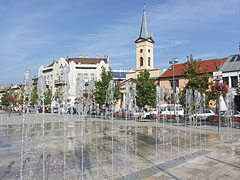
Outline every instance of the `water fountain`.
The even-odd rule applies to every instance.
[[[176,91],[174,95],[175,99],[174,97],[175,101],[176,102],[174,103],[179,104],[179,95],[180,91],[178,87],[176,87]],[[180,144],[179,140],[180,142],[179,135],[179,128],[177,130],[177,138],[178,136],[177,141],[177,150],[178,160],[179,158],[179,152]],[[179,116],[178,111],[177,112],[176,116],[177,124],[179,127]],[[178,108],[174,107],[174,111],[177,109],[178,110],[179,106]]]
[[[12,149],[7,152],[1,152],[15,160],[16,165],[19,161],[18,167],[19,173],[14,170],[12,162],[8,164],[7,158],[3,157],[1,163],[6,164],[7,169],[3,169],[3,174],[0,174],[0,179],[13,179],[8,172],[13,174],[19,179],[110,179],[138,179],[161,172],[165,174],[166,170],[184,162],[189,163],[195,158],[197,153],[203,149],[203,139],[205,136],[205,150],[207,147],[207,134],[212,132],[205,130],[202,135],[201,119],[199,128],[192,123],[199,124],[191,119],[194,106],[201,111],[205,109],[205,94],[200,94],[198,91],[186,90],[186,111],[189,116],[189,123],[184,123],[178,113],[174,116],[162,116],[161,108],[161,104],[164,100],[166,91],[166,99],[170,105],[171,101],[172,91],[171,87],[165,90],[164,86],[156,86],[156,107],[158,114],[155,122],[138,122],[127,116],[127,120],[123,121],[114,119],[113,114],[116,100],[114,98],[114,82],[110,80],[106,95],[106,103],[111,113],[111,119],[89,118],[88,113],[91,115],[96,108],[93,94],[94,88],[94,81],[85,82],[83,74],[79,75],[76,82],[76,93],[77,95],[75,107],[77,110],[77,114],[67,115],[68,106],[69,90],[68,74],[69,70],[65,65],[62,72],[65,81],[63,98],[64,102],[64,109],[62,114],[56,116],[47,114],[44,114],[44,93],[46,89],[45,79],[40,76],[38,83],[39,106],[43,106],[43,112],[32,116],[28,113],[23,115],[21,132],[22,138],[17,152],[21,151],[21,157],[10,157]],[[135,112],[138,108],[136,104],[136,83],[126,83],[125,103],[128,115]],[[28,98],[31,87],[26,86],[30,83],[29,72],[27,72],[24,81],[26,85],[25,100]],[[179,90],[177,87],[174,96],[177,111],[179,100]],[[228,138],[232,140],[233,133],[230,127],[234,123],[229,123],[228,132]],[[18,136],[17,132],[10,134],[16,128],[10,125],[11,129],[6,136]],[[227,95],[226,99],[228,106],[232,106],[232,99],[231,95]],[[232,151],[232,159],[237,157],[235,146],[228,151]],[[3,122],[1,115],[1,123],[11,123],[11,119],[7,122]],[[37,117],[39,120],[30,119]],[[130,160],[135,158],[135,162]]]
[[[68,105],[67,105],[69,94],[70,85],[68,75],[70,71],[70,67],[69,69],[68,65],[64,65],[64,66],[61,73],[63,74],[63,78],[65,83],[64,90],[63,100],[64,104],[64,114],[63,112],[64,118],[64,141],[63,164],[63,179],[65,180],[66,176],[65,170],[66,168],[66,149],[67,133],[67,124],[66,120],[67,122]]]
[[[109,83],[108,88],[106,94],[106,104],[110,107],[111,111],[111,116],[112,128],[111,126],[112,133],[111,138],[112,142],[110,143],[112,143],[111,149],[112,153],[111,151],[112,157],[112,178],[113,180],[114,172],[113,174],[114,164],[114,146],[113,142],[114,136],[114,126],[113,117],[115,105],[114,90],[115,92],[114,82],[112,79]]]
[[[32,88],[32,83],[30,74],[30,70],[26,70],[24,74],[24,83],[23,81],[24,88],[23,109],[23,110],[22,129],[22,143],[21,158],[20,175],[20,179],[23,179],[23,174],[24,166],[26,166],[26,163],[30,161],[24,161],[24,157],[26,156],[28,149],[28,144],[27,146],[28,140],[28,136],[29,118],[29,107],[31,98]],[[26,101],[28,98],[28,102],[26,106]],[[24,129],[25,131],[25,137],[24,134]],[[26,121],[27,119],[27,123]],[[25,142],[24,140],[25,138]]]
[[[47,90],[45,82],[45,80],[44,76],[39,76],[38,81],[37,90],[39,101],[38,106],[41,107],[42,105],[42,111],[43,115],[42,120],[42,167],[43,165],[42,174],[44,180],[45,178],[45,103],[44,105],[45,96],[44,94]]]

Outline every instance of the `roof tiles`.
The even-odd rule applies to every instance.
[[[207,72],[210,73],[218,71],[218,66],[221,66],[227,59],[228,58],[223,58],[221,59],[216,59],[201,61],[196,64],[198,65],[199,63],[201,64],[201,68],[200,68],[202,73],[205,73],[207,68]],[[182,64],[175,64],[174,67],[174,76],[181,76],[183,75],[182,70],[182,68],[185,72],[187,67]],[[172,77],[173,75],[173,71],[169,69],[166,70],[168,71],[165,71],[161,77],[162,78],[168,77]],[[173,68],[173,65],[170,67]]]

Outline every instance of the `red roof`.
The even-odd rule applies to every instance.
[[[77,64],[80,62],[82,64],[97,64],[101,62],[101,61],[105,61],[103,62],[108,63],[107,58],[70,58],[66,61],[70,62],[73,61]]]
[[[47,66],[48,67],[52,67],[53,66],[55,62],[53,61],[54,62]]]
[[[217,66],[221,66],[227,59],[227,57],[220,59],[218,59],[206,60],[198,62],[197,65],[201,64],[201,68],[200,68],[202,73],[206,72],[205,69],[207,69],[208,73],[216,72],[218,70],[217,67]],[[181,76],[183,75],[182,72],[182,68],[185,72],[186,68],[187,67],[182,64],[175,64],[174,66],[174,76]],[[162,74],[161,78],[170,77],[172,77],[173,75],[173,71],[169,68]],[[173,68],[172,66],[174,65],[172,65],[171,68]]]
[[[97,64],[101,62],[102,61],[106,62],[104,63],[108,63],[108,62],[107,58],[70,58],[66,59],[69,64],[71,61],[74,61],[77,65],[80,61],[81,64]],[[54,60],[51,64],[46,67],[52,67],[57,61]]]

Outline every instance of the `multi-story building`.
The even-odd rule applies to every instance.
[[[68,76],[70,85],[70,89],[69,91],[70,95],[68,99],[69,99],[69,104],[73,105],[75,101],[76,95],[76,87],[77,79],[78,75],[83,74],[85,79],[86,83],[90,81],[91,79],[98,80],[99,80],[101,76],[102,68],[103,66],[107,71],[109,68],[109,58],[108,56],[104,56],[104,58],[99,58],[98,56],[95,58],[90,58],[81,56],[77,58],[71,58],[67,57],[66,59],[62,57],[58,61],[54,61],[49,65],[45,67],[44,66],[40,66],[38,74],[38,76],[44,76],[46,80],[46,86],[52,90],[53,97],[56,94],[58,87],[61,87],[65,85],[65,82],[63,78],[62,71],[61,73],[62,69],[66,64],[70,69],[70,71]]]
[[[218,71],[220,71],[222,74],[222,81],[227,85],[228,85],[230,91],[235,95],[236,95],[236,89],[238,86],[240,82],[240,55],[232,55],[228,57],[224,64],[220,67]],[[214,76],[214,79],[218,77]]]

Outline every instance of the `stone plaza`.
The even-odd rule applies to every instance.
[[[1,135],[0,144],[1,149],[0,154],[1,159],[0,164],[0,179],[65,179],[69,180],[80,179],[127,179],[131,180],[144,179],[148,180],[159,179],[240,179],[240,129],[227,126],[222,128],[220,133],[217,126],[203,124],[199,126],[192,126],[186,123],[174,123],[170,121],[158,121],[138,122],[134,120],[115,119],[100,117],[85,117],[77,115],[43,114],[16,115],[0,114],[0,131]]]

